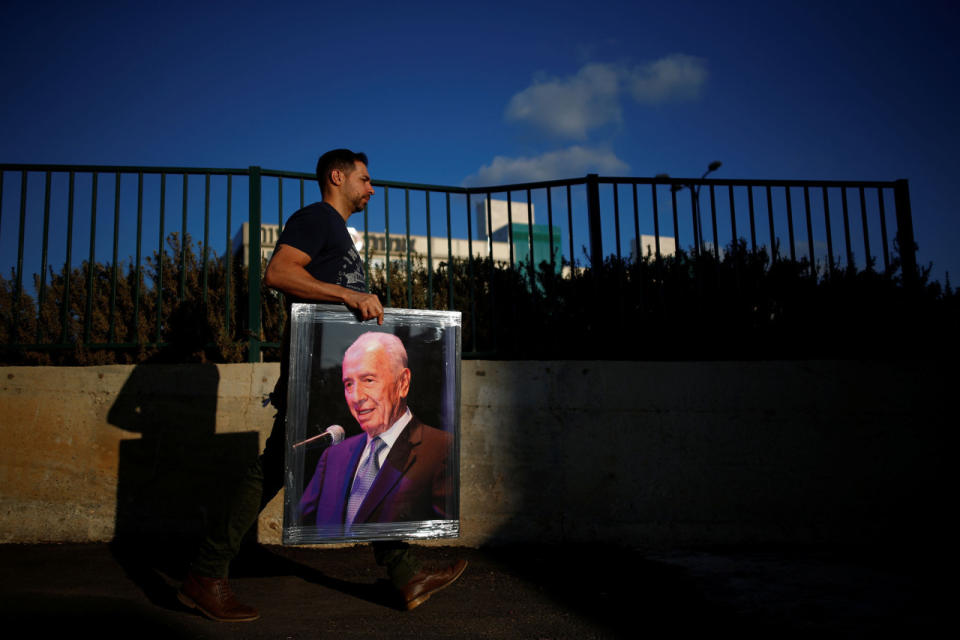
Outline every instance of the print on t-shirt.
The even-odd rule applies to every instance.
[[[351,246],[343,258],[340,269],[338,273],[337,280],[341,285],[354,290],[365,291],[365,278],[362,259],[356,250],[355,246]]]

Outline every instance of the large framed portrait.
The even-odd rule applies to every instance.
[[[385,308],[384,323],[359,322],[351,311],[340,305],[294,304],[291,310],[286,426],[287,440],[283,544],[306,544],[399,539],[455,538],[459,536],[459,482],[461,313],[455,312]]]

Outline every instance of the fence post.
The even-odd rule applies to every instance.
[[[598,174],[588,174],[586,178],[588,225],[590,237],[590,251],[591,267],[594,275],[598,276],[603,264],[602,236]]]
[[[261,272],[261,168],[257,166],[249,166],[248,229],[248,362],[259,362],[261,358],[261,341],[260,337],[261,329],[260,302]]]
[[[905,286],[914,286],[918,280],[916,253],[916,247],[912,225],[912,215],[909,194],[908,183],[907,179],[897,179],[894,184],[894,192],[896,212],[897,228],[896,236],[901,260],[901,267]]]

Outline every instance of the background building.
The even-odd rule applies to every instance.
[[[535,219],[534,204],[525,202],[512,202],[490,199],[488,212],[487,201],[477,202],[475,211],[477,234],[479,238],[506,245],[508,253],[505,260],[509,260],[509,242],[512,234],[514,265],[528,264],[531,257],[531,235],[534,262],[538,265],[544,261],[549,261],[552,252],[555,262],[555,269],[558,273],[562,267],[562,229],[554,224],[551,235],[550,225],[536,224]]]
[[[456,258],[467,258],[472,251],[475,258],[492,257],[498,262],[510,262],[510,231],[513,236],[513,261],[515,265],[526,264],[530,258],[530,231],[533,237],[533,257],[537,263],[550,259],[551,232],[547,225],[534,223],[534,206],[530,205],[528,222],[528,205],[524,202],[511,203],[512,215],[508,215],[507,202],[502,200],[490,200],[491,233],[487,234],[488,221],[486,201],[476,203],[477,233],[472,242],[465,238],[450,238],[440,236],[410,235],[408,240],[407,234],[389,234],[389,255],[391,260],[406,260],[408,247],[411,257],[425,261],[429,255],[435,271],[451,255]],[[388,240],[386,232],[364,232],[348,225],[349,231],[361,256],[368,258],[371,267],[383,265],[387,258]],[[261,257],[265,262],[271,257],[279,237],[279,226],[275,224],[261,224]],[[244,222],[234,236],[232,246],[233,253],[242,257],[244,265],[248,265],[248,235],[249,223]],[[562,242],[562,228],[553,225],[552,249],[557,271],[561,270]]]
[[[511,202],[509,213],[507,200],[490,200],[489,216],[486,201],[477,202],[475,211],[476,235],[470,242],[465,238],[450,238],[440,236],[410,235],[409,240],[410,257],[425,262],[429,256],[435,270],[451,256],[466,259],[472,253],[477,258],[492,256],[498,262],[510,262],[510,236],[512,231],[513,243],[513,262],[515,266],[526,265],[530,259],[532,231],[533,258],[537,264],[549,260],[552,251],[556,272],[569,272],[562,265],[563,229],[553,224],[552,238],[549,225],[536,223],[534,205],[523,202]],[[383,266],[387,258],[388,238],[385,232],[364,232],[348,225],[350,233],[361,256],[369,260],[370,267]],[[271,257],[279,236],[279,226],[275,224],[261,224],[261,257],[265,262]],[[389,237],[389,256],[392,261],[406,261],[408,249],[407,234],[393,233]],[[244,266],[248,264],[248,223],[243,223],[233,239],[233,252],[242,256]],[[640,235],[641,255],[656,255],[655,237],[651,235]],[[674,255],[675,250],[674,237],[660,236],[660,252],[662,256]],[[638,244],[635,237],[630,245],[630,260],[637,260]]]
[[[410,235],[409,241],[410,258],[425,261],[429,255],[435,270],[448,260],[449,253],[456,258],[467,258],[470,253],[470,243],[465,238],[452,238],[448,249],[448,239],[444,236]],[[364,232],[348,225],[348,229],[362,258],[368,259],[371,267],[385,265],[388,253],[388,241],[387,234],[383,232]],[[509,243],[474,238],[472,242],[473,255],[478,258],[488,256],[492,247],[494,260],[505,262],[509,261]],[[275,224],[261,224],[261,258],[267,262],[273,254],[279,234],[279,226]],[[245,266],[249,264],[248,239],[249,223],[243,223],[233,239],[233,253],[242,259]],[[389,254],[391,261],[407,260],[408,240],[406,234],[389,234]]]
[[[641,250],[639,256],[645,256],[656,257],[656,238],[652,235],[641,234],[640,239]],[[673,255],[676,250],[675,238],[667,236],[660,236],[660,255],[664,257]],[[635,262],[638,257],[638,244],[636,238],[631,238],[631,248],[630,259]]]

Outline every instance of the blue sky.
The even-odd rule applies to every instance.
[[[933,262],[935,279],[960,273],[960,218],[955,211],[956,149],[960,141],[955,2],[644,2],[376,3],[120,2],[64,3],[40,1],[6,7],[1,28],[0,162],[246,167],[251,165],[310,172],[320,152],[340,145],[368,152],[374,178],[435,184],[488,184],[597,174],[699,176],[711,160],[723,161],[718,178],[909,180],[921,264]]]

